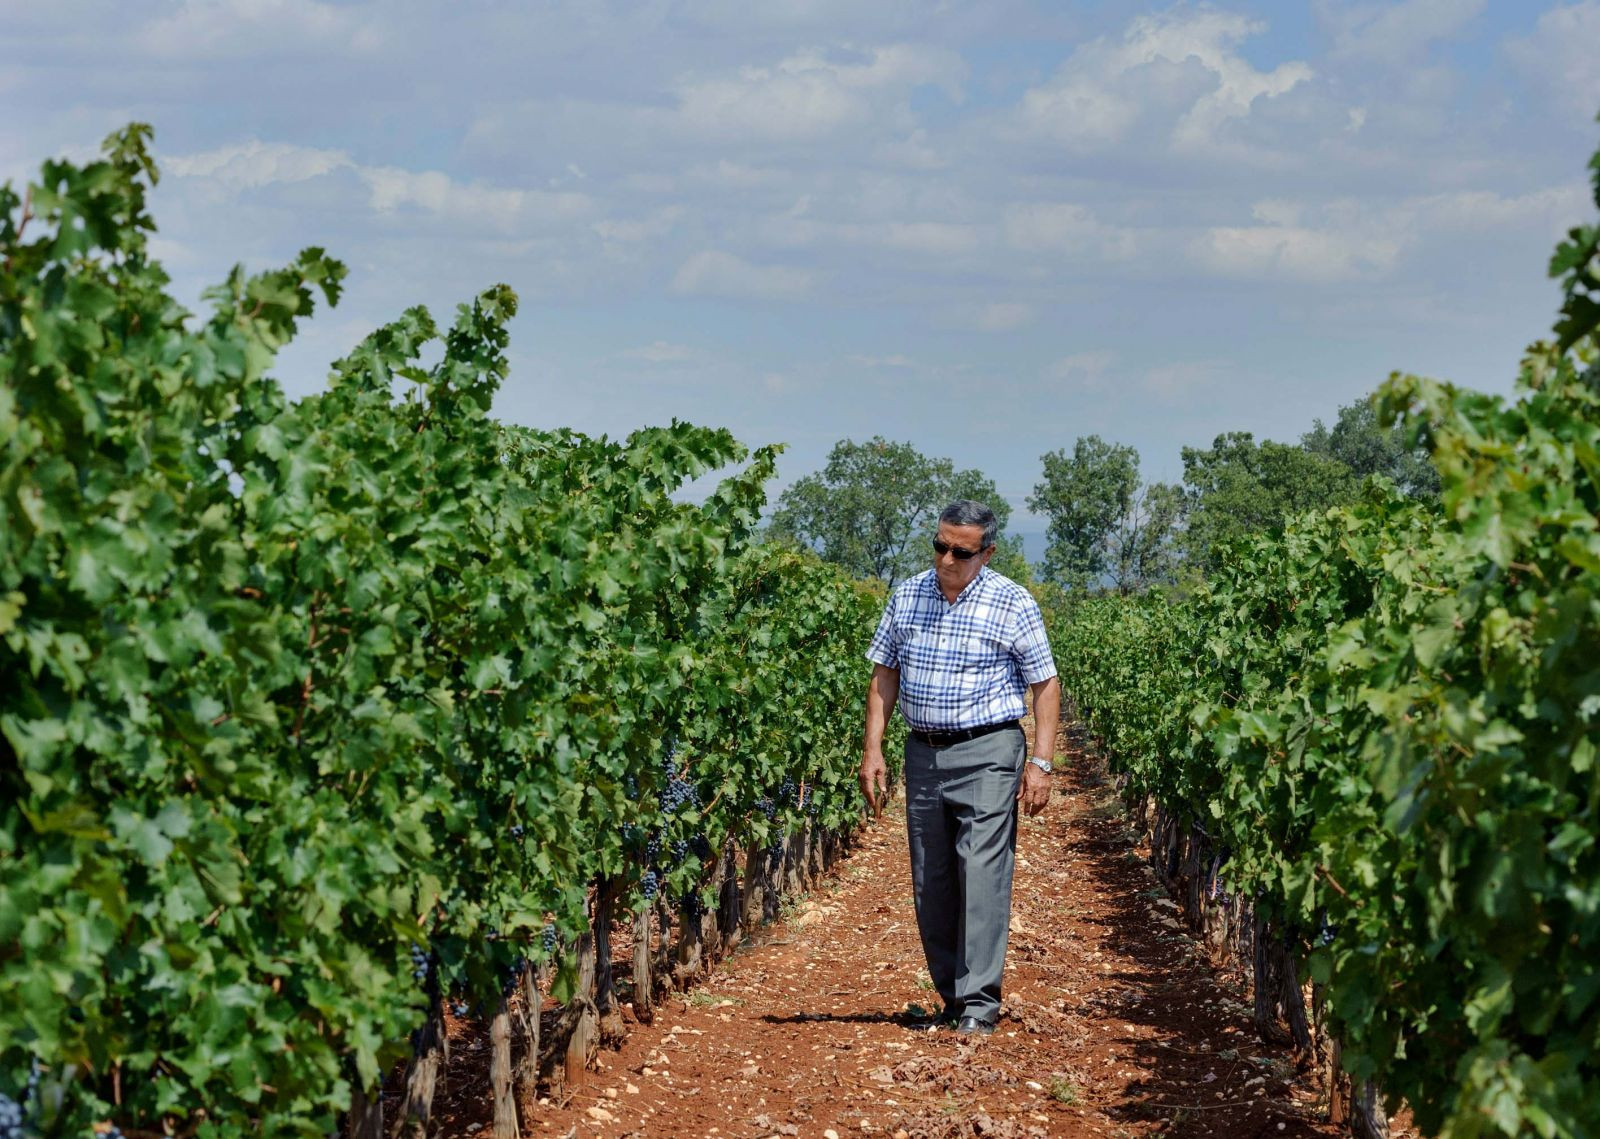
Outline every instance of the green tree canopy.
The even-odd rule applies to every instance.
[[[1043,570],[1045,579],[1067,586],[1085,587],[1097,581],[1108,570],[1107,541],[1138,488],[1138,452],[1131,446],[1108,443],[1095,434],[1077,438],[1070,456],[1062,449],[1042,455],[1043,479],[1028,498],[1029,508],[1048,518],[1047,547]]]
[[[1179,556],[1176,538],[1183,511],[1183,493],[1181,487],[1166,483],[1145,483],[1133,494],[1115,523],[1108,542],[1110,582],[1119,593],[1126,596],[1174,579]]]
[[[1345,465],[1358,480],[1374,474],[1388,477],[1406,496],[1431,499],[1439,494],[1439,474],[1430,459],[1426,447],[1421,445],[1403,428],[1397,425],[1385,426],[1380,420],[1375,403],[1368,398],[1339,408],[1337,419],[1331,428],[1316,420],[1311,431],[1302,436],[1301,445],[1307,451],[1333,459]]]
[[[1172,538],[1181,514],[1182,496],[1178,489],[1167,484],[1141,484],[1137,449],[1089,435],[1077,439],[1070,455],[1061,449],[1042,456],[1044,476],[1028,500],[1030,508],[1049,519],[1044,575],[1047,580],[1074,590],[1109,584],[1122,593],[1132,593],[1171,577],[1175,555]]]
[[[781,494],[770,524],[771,536],[813,549],[824,559],[863,577],[878,577],[891,585],[929,566],[932,552],[925,545],[943,508],[953,501],[967,498],[986,503],[994,512],[1002,532],[1011,509],[1000,497],[993,482],[976,469],[957,471],[951,460],[926,458],[909,443],[895,443],[876,436],[861,444],[845,438],[833,447],[824,470],[800,479]],[[1021,561],[1020,545],[1001,539],[995,569]]]
[[[1265,441],[1257,443],[1250,432],[1230,432],[1217,436],[1211,448],[1183,448],[1186,524],[1183,540],[1185,556],[1193,563],[1208,570],[1215,565],[1221,550],[1241,538],[1280,526],[1290,516],[1354,501],[1360,482],[1345,463],[1329,455],[1297,445]]]

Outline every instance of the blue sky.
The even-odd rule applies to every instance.
[[[1040,474],[1039,456],[1090,432],[1138,447],[1148,478],[1179,478],[1181,449],[1233,428],[1290,440],[1399,369],[1507,392],[1523,345],[1547,331],[1557,298],[1543,269],[1556,236],[1592,213],[1583,166],[1600,138],[1600,0],[1547,4],[1491,0],[1197,4],[679,0],[563,4],[191,0],[181,3],[0,0],[1,177],[24,182],[49,154],[89,155],[107,132],[133,118],[154,123],[164,177],[154,199],[162,255],[187,303],[237,261],[265,269],[316,243],[350,263],[348,295],[283,356],[278,374],[293,393],[317,389],[328,364],[370,329],[418,302],[440,313],[500,280],[521,294],[502,418],[614,435],[674,417],[730,427],[745,443],[787,442],[775,489],[820,466],[834,441],[880,434],[989,473],[1029,530],[1023,501]]]

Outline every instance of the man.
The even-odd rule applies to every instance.
[[[1033,817],[1047,805],[1060,701],[1059,684],[1038,605],[1024,588],[986,567],[994,551],[998,524],[992,511],[981,503],[965,500],[948,506],[939,518],[933,568],[904,582],[892,594],[867,654],[875,666],[868,690],[861,787],[876,816],[888,795],[881,740],[897,702],[912,731],[904,752],[908,834],[916,916],[931,979],[944,1004],[939,1020],[965,1035],[992,1034],[1000,1011],[1002,968],[1007,941],[1019,803]],[[1025,688],[1032,688],[1037,742],[1030,757],[1021,725]]]

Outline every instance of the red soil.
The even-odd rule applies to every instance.
[[[915,1027],[916,1006],[938,1005],[927,983],[912,911],[902,810],[896,802],[826,884],[719,964],[699,990],[665,1000],[652,1025],[634,1025],[620,1050],[601,1050],[598,1070],[537,1110],[531,1134],[555,1136],[906,1136],[910,1137],[1137,1136],[1334,1136],[1339,1130],[1324,1123],[1326,1095],[1279,1050],[1260,1043],[1240,979],[1208,962],[1141,857],[1114,795],[1085,757],[1069,755],[1047,813],[1021,825],[1004,1009],[997,1034],[977,1041]],[[459,1084],[443,1114],[445,1135],[489,1134],[486,1095]],[[452,1065],[486,1070],[485,1040],[456,1035]]]

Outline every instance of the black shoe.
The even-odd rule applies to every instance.
[[[954,1030],[957,1034],[972,1036],[985,1036],[992,1035],[995,1030],[996,1026],[993,1022],[987,1022],[971,1016],[962,1016],[955,1026]]]

